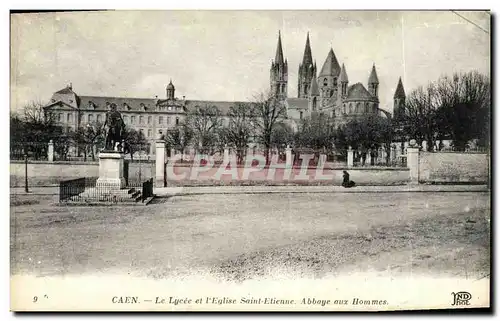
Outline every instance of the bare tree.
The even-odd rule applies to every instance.
[[[228,113],[229,123],[228,127],[221,131],[222,136],[227,140],[228,144],[236,149],[237,160],[239,164],[242,162],[249,142],[252,135],[253,129],[252,123],[253,117],[252,109],[250,105],[240,103],[231,107]]]
[[[475,71],[470,72],[454,74],[452,78],[448,77],[441,77],[437,83],[437,92],[441,110],[440,111],[438,121],[445,134],[452,139],[454,147],[460,150],[464,150],[467,144],[471,139],[478,138],[485,144],[489,144],[490,127],[489,129],[490,117],[490,105],[491,85],[488,77]]]
[[[197,106],[187,114],[186,120],[186,124],[193,133],[193,143],[195,144],[195,148],[204,153],[208,153],[213,151],[214,142],[217,138],[217,132],[222,126],[222,115],[219,109],[216,106],[206,105],[204,106]]]
[[[49,125],[53,125],[55,122],[55,115],[50,110],[46,110],[41,102],[36,101],[32,101],[23,107],[23,120],[27,123],[36,124],[40,124],[45,126]]]
[[[406,99],[405,113],[403,119],[405,131],[410,139],[415,139],[420,146],[424,140],[427,142],[427,150],[432,151],[434,147],[436,139],[440,136],[441,130],[437,121],[438,111],[440,107],[440,101],[437,89],[435,83],[430,83],[425,87],[421,86],[411,92]]]
[[[272,136],[273,130],[278,122],[286,118],[286,108],[285,104],[270,93],[266,93],[255,97],[252,111],[254,120],[253,125],[262,144],[264,145],[266,158],[266,162],[269,163],[269,154],[272,143]]]

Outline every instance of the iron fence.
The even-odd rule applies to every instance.
[[[26,156],[27,160],[47,160],[48,143],[36,142],[11,142],[10,147],[10,160],[24,160]]]
[[[131,202],[129,203],[143,202],[149,197],[153,197],[153,179],[151,178],[135,186],[125,186],[127,188],[117,189],[115,184],[103,182],[98,182],[98,178],[94,177],[84,177],[76,179],[61,181],[59,185],[59,203],[70,202],[109,202],[113,203],[122,202]]]

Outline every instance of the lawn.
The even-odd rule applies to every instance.
[[[490,245],[490,218],[489,193],[294,193],[270,194],[204,195],[187,195],[158,199],[147,206],[99,207],[52,206],[46,198],[35,204],[11,206],[11,270],[12,274],[48,275],[93,274],[98,272],[126,274],[156,278],[207,271],[232,280],[239,280],[267,274],[277,269],[291,273],[319,277],[329,274],[370,271],[397,273],[409,273],[459,275],[481,277],[489,273]]]

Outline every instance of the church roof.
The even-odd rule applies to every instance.
[[[372,68],[368,81],[369,85],[371,83],[379,83],[378,77],[376,71],[375,64],[373,64]]]
[[[308,109],[308,102],[309,102],[307,98],[287,98],[286,101],[288,108],[295,109]]]
[[[330,49],[330,50],[323,66],[320,73],[319,72],[319,77],[322,76],[338,76],[340,73],[340,69],[341,69],[336,57],[333,51],[333,49]]]
[[[370,101],[376,100],[376,97],[372,96],[366,88],[360,83],[356,83],[348,88],[348,91],[346,100],[372,100]]]
[[[310,89],[310,95],[313,96],[319,96],[320,94],[317,82],[316,77],[313,77]]]
[[[340,77],[340,82],[348,82],[348,78],[344,64],[342,64],[341,72]]]
[[[394,98],[404,98],[406,97],[402,82],[401,78],[400,76],[399,80],[394,96]]]

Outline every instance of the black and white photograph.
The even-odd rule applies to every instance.
[[[10,102],[9,109],[10,195],[10,311],[366,311],[392,311],[490,308],[492,148],[491,10],[281,10],[122,10],[10,12]]]

